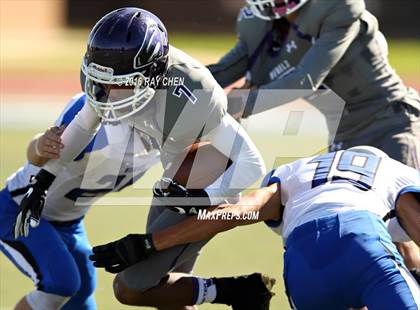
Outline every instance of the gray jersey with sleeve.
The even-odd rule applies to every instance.
[[[227,100],[226,95],[207,68],[178,49],[171,47],[169,52],[168,69],[165,75],[152,78],[143,82],[151,85],[155,84],[146,106],[142,107],[141,111],[133,111],[132,106],[137,103],[132,101],[131,106],[125,106],[127,114],[123,122],[136,131],[140,132],[156,141],[157,147],[161,152],[161,161],[166,172],[179,161],[175,161],[177,156],[186,154],[187,148],[192,144],[201,140],[209,142],[234,163],[224,172],[230,176],[236,170],[235,177],[222,182],[218,179],[206,189],[212,203],[216,204],[228,197],[237,195],[242,189],[247,187],[263,174],[265,168],[259,152],[237,122],[226,113]],[[69,161],[77,156],[78,151],[88,143],[100,120],[95,104],[84,106],[63,133],[62,139],[64,147],[58,160],[49,161],[43,168],[57,175]],[[239,146],[232,149],[236,142]],[[218,178],[224,179],[224,175]],[[172,173],[177,170],[171,169]]]
[[[223,90],[213,77],[207,68],[194,59],[171,45],[169,53],[169,66],[167,75],[162,83],[165,89],[158,90],[148,106],[148,110],[134,115],[127,120],[132,126],[157,140],[161,147],[161,159],[164,167],[171,162],[174,156],[183,152],[183,150],[198,140],[201,136],[205,135],[218,126],[226,112],[227,100]]]
[[[420,110],[420,99],[415,91],[406,87],[390,65],[387,58],[388,51],[386,40],[379,30],[376,18],[365,9],[364,0],[311,0],[300,9],[297,19],[290,24],[284,19],[276,21],[266,21],[255,17],[247,7],[241,10],[237,23],[238,43],[217,64],[208,66],[218,82],[224,87],[244,76],[254,85],[261,89],[317,89],[324,85],[332,90],[346,102],[345,110],[337,135],[346,135],[363,125],[361,120],[372,121],[365,115],[372,115],[386,108],[387,104],[399,101],[406,103]],[[256,99],[258,91],[251,91],[250,99],[245,114],[257,113],[282,104],[282,99],[274,96],[272,100],[261,101],[253,110],[248,109]]]

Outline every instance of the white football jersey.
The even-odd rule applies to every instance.
[[[147,170],[160,161],[160,154],[157,143],[147,136],[142,134],[125,123],[103,123],[97,134],[91,142],[73,161],[66,165],[64,170],[57,176],[48,192],[43,214],[46,219],[54,221],[70,221],[84,216],[93,202],[100,197],[109,192],[118,191],[138,180]],[[15,202],[19,204],[28,186],[30,177],[38,172],[40,168],[28,163],[7,179],[7,186]],[[75,117],[85,103],[85,94],[79,94],[72,99],[56,123],[57,126],[66,125]],[[84,198],[82,203],[77,203],[78,198]]]
[[[403,192],[420,192],[420,172],[397,161],[390,158],[384,153],[374,148],[376,154],[361,152],[353,148],[346,151],[340,151],[303,159],[279,167],[271,172],[263,183],[264,186],[275,183],[281,183],[281,197],[282,203],[285,207],[283,217],[281,222],[270,221],[266,223],[277,233],[282,235],[285,240],[295,228],[305,223],[318,218],[334,215],[343,212],[358,210],[367,210],[382,217],[395,207],[396,200]],[[359,150],[365,147],[358,147]]]

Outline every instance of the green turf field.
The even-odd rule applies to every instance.
[[[262,224],[253,226],[237,229],[214,238],[205,249],[198,263],[195,274],[205,276],[219,276],[243,274],[258,271],[270,274],[277,279],[272,310],[289,309],[282,282],[282,241]],[[23,47],[29,43],[11,38],[1,45],[1,68],[4,79],[8,73],[59,73],[78,74],[80,59],[85,47],[86,31],[73,30],[65,32],[44,44],[33,45],[30,58]],[[118,238],[130,232],[144,232],[147,206],[112,206],[98,205],[93,208],[86,218],[86,226],[92,244],[98,244]],[[304,155],[310,155],[322,149],[323,137],[307,137],[301,142],[292,137],[265,136],[255,133],[253,138],[263,155],[269,167],[290,160],[298,154],[297,150],[304,148]],[[44,126],[19,130],[0,126],[0,175],[3,181],[25,161],[25,148],[30,138]],[[234,43],[235,38],[231,35],[216,35],[200,36],[189,34],[175,34],[170,37],[172,43],[206,63],[216,60]],[[18,299],[33,288],[31,282],[17,271],[4,256],[0,254],[0,309],[11,309]],[[420,41],[391,41],[390,46],[390,58],[399,73],[404,77],[419,82],[420,62]],[[101,271],[98,274],[98,284],[96,294],[99,309],[127,309],[114,299],[112,291],[112,276]],[[144,184],[151,184],[159,177],[160,169],[156,167],[140,182]],[[120,193],[114,195],[118,197],[136,196],[138,192],[130,188]],[[227,308],[207,305],[199,308],[203,310],[223,309]],[[289,151],[279,159],[275,159],[285,148]]]

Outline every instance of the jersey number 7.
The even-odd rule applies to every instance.
[[[176,87],[173,92],[173,95],[179,98],[183,95],[193,104],[195,104],[196,103],[198,99],[188,87],[182,84]]]
[[[312,188],[322,185],[329,182],[348,182],[360,189],[366,191],[372,187],[380,161],[380,158],[374,155],[368,154],[364,154],[348,151],[339,152],[331,153],[319,156],[310,161],[309,163],[318,163],[312,182]]]

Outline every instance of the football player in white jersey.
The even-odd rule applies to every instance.
[[[150,12],[136,8],[121,8],[106,15],[94,26],[90,34],[82,67],[83,86],[87,102],[62,134],[63,147],[59,158],[48,161],[32,180],[26,195],[20,204],[22,211],[16,219],[15,236],[28,236],[30,226],[37,227],[45,193],[66,165],[76,157],[97,131],[101,121],[121,121],[138,133],[143,133],[158,141],[163,167],[167,172],[179,154],[183,154],[186,148],[198,141],[208,142],[233,162],[216,181],[203,189],[173,193],[169,191],[164,195],[188,198],[197,197],[205,201],[204,206],[216,205],[231,199],[236,199],[241,191],[249,186],[264,174],[265,167],[260,154],[242,127],[226,113],[226,96],[207,68],[189,56],[169,44],[167,32],[162,22]],[[154,306],[166,297],[159,294],[153,295],[150,289],[158,287],[171,271],[190,272],[201,247],[208,241],[190,244],[169,250],[152,260],[138,263],[119,273],[115,279],[114,292],[119,301],[126,304]],[[186,217],[154,203],[148,218],[148,231],[175,224]],[[115,267],[112,272],[119,272]]]
[[[417,310],[420,304],[420,288],[406,268],[401,257],[392,241],[404,241],[412,239],[420,246],[420,172],[388,157],[385,153],[375,148],[362,146],[308,158],[301,159],[273,170],[264,180],[262,188],[243,197],[237,204],[220,206],[197,217],[192,217],[179,224],[154,233],[147,238],[154,244],[138,248],[144,257],[152,257],[155,252],[181,244],[197,241],[238,226],[263,221],[283,238],[285,246],[284,263],[284,278],[286,290],[292,307],[296,309],[328,309],[335,310],[366,307],[370,310],[399,309]],[[231,289],[227,292],[220,280],[207,279],[205,289],[213,297],[209,302],[217,302],[221,298],[228,303],[241,297],[243,292]],[[92,259],[99,263],[106,256],[103,250],[106,246],[94,247]],[[259,211],[259,219],[247,220],[247,212]]]
[[[96,272],[88,258],[91,252],[91,247],[83,223],[83,218],[95,200],[109,192],[118,191],[138,180],[146,171],[159,162],[159,149],[150,139],[134,131],[126,124],[103,123],[94,138],[84,150],[58,174],[51,186],[45,200],[45,205],[39,225],[27,238],[21,237],[15,240],[13,234],[13,226],[20,210],[19,205],[30,184],[31,176],[36,174],[42,165],[50,159],[58,158],[62,147],[60,136],[65,126],[70,123],[85,104],[84,93],[74,96],[56,122],[56,126],[48,130],[45,134],[35,137],[28,147],[28,162],[7,179],[6,187],[0,192],[0,249],[16,266],[20,270],[34,282],[36,289],[25,296],[16,304],[16,309],[59,309],[96,309],[94,294],[96,283]]]
[[[274,108],[303,96],[308,96],[320,89],[329,88],[345,102],[344,111],[339,113],[340,121],[337,131],[332,131],[330,151],[345,149],[358,145],[370,145],[381,149],[391,157],[420,170],[420,97],[416,90],[407,87],[390,64],[388,60],[388,46],[377,19],[365,8],[365,0],[246,0],[246,6],[240,11],[236,27],[238,40],[236,45],[215,64],[208,66],[214,77],[223,88],[243,77],[247,78],[244,88],[252,88],[248,91],[232,92],[228,97],[228,112],[246,117]],[[407,264],[412,268],[420,268],[420,254],[417,247],[411,243],[400,243],[399,246]],[[313,96],[313,105],[326,112],[327,120],[330,112],[335,111],[334,105],[325,110],[319,102],[326,103],[329,99]],[[332,112],[332,123],[335,123],[337,114]]]

